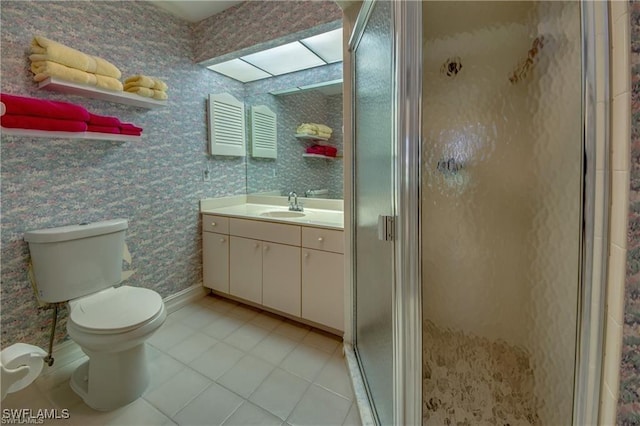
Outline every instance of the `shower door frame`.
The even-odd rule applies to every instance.
[[[396,240],[395,263],[393,345],[394,373],[394,420],[396,425],[422,425],[422,419],[422,269],[421,193],[422,99],[422,1],[399,1],[394,4],[394,63],[396,82],[394,89],[394,112],[396,123],[395,157],[396,161],[395,175],[396,181],[395,201],[397,214],[395,234]]]

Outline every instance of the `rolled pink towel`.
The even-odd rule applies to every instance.
[[[0,117],[0,124],[6,128],[14,128],[38,130],[74,132],[85,132],[87,129],[87,124],[83,121],[67,120],[51,118],[21,115],[6,114]]]
[[[46,117],[56,119],[83,121],[88,121],[90,116],[88,111],[81,106],[66,102],[46,100],[0,93],[0,100],[5,106],[5,115],[12,115]]]
[[[109,116],[105,116],[89,113],[90,119],[89,117],[88,124],[91,125],[102,126],[119,128],[121,123],[117,117]]]

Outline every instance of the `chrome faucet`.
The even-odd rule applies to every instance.
[[[303,211],[303,206],[298,204],[298,201],[296,192],[292,191],[288,194],[289,211]],[[293,203],[291,200],[293,196]]]

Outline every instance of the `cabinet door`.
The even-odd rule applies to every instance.
[[[263,242],[263,305],[299,317],[301,313],[301,268],[300,259],[301,249],[297,247],[267,242]]]
[[[229,293],[229,241],[227,235],[208,232],[203,232],[203,286],[209,288],[225,293]]]
[[[229,292],[233,295],[256,303],[262,303],[262,243],[257,240],[247,239],[239,237],[231,236],[229,252],[230,278]]]
[[[344,314],[343,310],[344,302],[344,259],[342,254],[321,251],[305,248],[302,252],[302,298],[301,317],[339,330],[344,330]]]

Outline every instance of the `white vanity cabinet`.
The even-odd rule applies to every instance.
[[[337,330],[343,330],[343,267],[343,231],[286,223],[203,214],[203,285],[217,292],[303,321]]]
[[[300,260],[301,248],[297,247],[273,243],[263,242],[263,257],[262,284],[263,298],[262,305],[299,317],[301,316],[301,269]]]
[[[229,236],[210,232],[203,232],[203,286],[225,293],[229,293]]]
[[[230,276],[228,293],[232,295],[258,304],[262,304],[262,245],[261,241],[233,236],[230,236],[229,255],[229,266]]]
[[[344,330],[344,312],[343,308],[344,298],[344,257],[343,253],[344,247],[343,232],[319,228],[302,227],[302,301],[301,317],[339,330]]]
[[[229,219],[226,217],[210,215],[202,215],[203,235],[203,286],[225,293],[229,293],[229,242],[228,229]]]
[[[300,316],[300,253],[301,227],[296,225],[231,218],[229,227],[231,236],[230,255],[230,294],[294,316]]]

